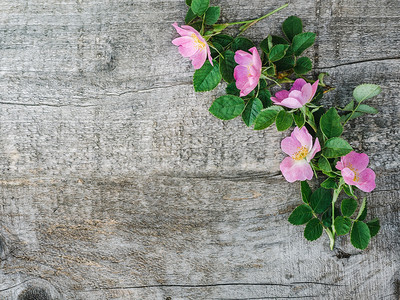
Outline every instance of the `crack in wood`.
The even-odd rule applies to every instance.
[[[316,67],[313,69],[317,70],[326,69],[331,69],[343,66],[348,66],[352,65],[365,63],[370,62],[377,62],[389,60],[400,60],[400,57],[387,57],[385,58],[376,58],[363,60],[350,62],[340,64],[332,66],[320,67]]]

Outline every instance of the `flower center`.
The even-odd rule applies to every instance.
[[[300,160],[304,159],[307,155],[308,153],[308,149],[304,146],[300,147],[297,147],[298,151],[293,154],[292,157],[295,160]]]
[[[359,182],[359,178],[358,169],[355,169],[352,165],[351,163],[348,163],[346,167],[347,167],[352,171],[353,171],[355,175],[354,176],[353,181],[358,182]]]
[[[191,35],[191,37],[192,37],[195,44],[195,47],[198,49],[203,49],[205,47],[205,43],[201,41],[200,40],[193,32]]]

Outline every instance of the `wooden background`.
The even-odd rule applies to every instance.
[[[304,20],[305,30],[317,32],[317,44],[308,52],[315,64],[314,76],[321,71],[330,72],[328,83],[338,88],[323,100],[329,106],[347,103],[355,86],[361,83],[377,83],[384,89],[381,95],[368,103],[380,109],[379,115],[360,118],[346,126],[346,136],[356,150],[366,152],[371,158],[370,164],[377,174],[377,188],[368,195],[370,215],[381,217],[382,229],[364,252],[352,248],[347,237],[338,240],[336,251],[330,252],[326,235],[316,242],[307,242],[302,235],[303,226],[294,227],[286,221],[291,210],[300,203],[299,184],[288,184],[279,173],[279,164],[284,156],[278,144],[287,133],[279,133],[273,128],[258,132],[247,129],[240,119],[224,123],[210,115],[208,109],[214,98],[223,93],[224,85],[212,92],[195,94],[191,83],[193,71],[189,60],[182,58],[170,41],[178,36],[170,24],[176,21],[182,24],[187,9],[184,0],[0,0],[0,299],[160,299],[167,300],[190,299],[400,299],[399,107],[400,55],[400,2],[396,0],[293,0],[285,10],[255,25],[245,35],[259,42],[269,33],[279,33],[281,21],[294,13]],[[260,16],[282,5],[284,1],[240,0],[211,1],[222,6],[223,21],[234,21]],[[351,255],[343,259],[342,251]]]

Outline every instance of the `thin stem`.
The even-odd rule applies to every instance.
[[[332,233],[333,241],[331,238],[330,249],[333,250],[335,239],[335,235],[336,233],[334,225],[335,215],[335,204],[342,189],[344,182],[343,183],[343,178],[341,178],[340,181],[338,188],[334,190],[332,202]]]
[[[358,104],[354,110],[352,111],[350,115],[343,124],[343,126],[349,121],[358,108],[360,106],[361,102],[358,102]]]

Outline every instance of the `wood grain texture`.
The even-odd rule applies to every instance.
[[[270,32],[278,34],[280,24],[287,16],[296,14],[303,19],[306,30],[317,32],[317,44],[309,52],[315,63],[314,75],[323,71],[330,72],[329,83],[338,88],[323,99],[326,105],[341,105],[348,101],[355,86],[364,82],[381,84],[383,93],[369,102],[380,111],[379,115],[360,118],[346,124],[346,135],[355,149],[366,152],[371,158],[371,167],[377,172],[377,189],[368,195],[371,215],[381,217],[382,230],[365,251],[354,250],[346,237],[338,239],[336,252],[329,251],[327,237],[312,243],[303,239],[301,227],[295,227],[286,222],[291,210],[300,203],[298,184],[288,184],[280,175],[279,164],[284,156],[279,147],[280,140],[286,135],[272,128],[259,132],[251,131],[239,120],[221,122],[207,112],[214,97],[223,93],[223,85],[213,92],[195,94],[191,83],[193,71],[189,61],[182,58],[170,42],[176,35],[170,23],[182,22],[186,11],[184,0],[102,0],[2,0],[0,8],[0,270],[0,299],[277,299],[400,299],[399,106],[398,86],[400,79],[400,2],[396,0],[363,0],[291,1],[289,8],[254,26],[245,35],[259,41]],[[261,15],[281,5],[281,1],[231,1],[213,1],[222,7],[223,20],[239,20]]]

